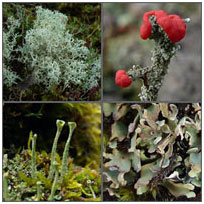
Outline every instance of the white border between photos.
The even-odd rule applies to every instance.
[[[202,2],[202,0],[196,1],[183,0],[177,1],[176,0],[166,1],[157,0],[153,1],[143,1],[129,0],[125,1],[117,0],[111,0],[113,1],[107,0],[100,1],[94,0],[88,0],[90,1],[82,0],[77,1],[75,0],[72,1],[68,0],[63,0],[59,1],[55,0],[41,0],[35,1],[29,0],[25,1],[21,0],[3,0],[3,2],[50,2],[73,2],[80,3],[78,2],[85,3],[103,3],[110,2],[114,3],[119,2],[129,2],[131,3],[136,2],[134,3],[141,2],[146,3],[159,2],[157,3],[166,2],[179,2],[177,3],[183,2],[187,3],[190,2],[194,3],[198,2]],[[1,160],[0,165],[0,202],[2,202],[2,149],[0,149],[0,156]],[[2,124],[3,124],[2,117],[3,116],[2,109],[3,108],[0,108],[0,116],[1,114],[0,121],[1,126],[0,137],[0,141],[2,141],[2,133],[3,129]],[[0,20],[1,24],[0,28],[0,32],[2,35],[2,2],[1,0],[0,9]],[[103,202],[108,204],[117,203],[126,203],[130,204],[137,203],[135,202]],[[1,86],[0,91],[0,95],[1,101],[0,103],[1,107],[3,106],[2,96],[3,92],[2,93],[3,88]],[[0,55],[0,62],[2,66],[2,44],[1,42]],[[202,29],[203,27],[203,21],[204,23],[203,16],[204,12],[203,5],[202,6]],[[0,74],[0,83],[2,86],[2,69],[1,67]],[[80,202],[85,204],[90,203],[96,204],[97,203],[102,203],[100,202]],[[155,202],[139,202],[141,203],[148,204],[153,203],[155,204]],[[204,91],[203,84],[202,82],[202,96],[204,95]],[[4,202],[9,204],[16,203],[18,202],[16,202]],[[204,147],[204,139],[202,139],[202,147]],[[51,203],[66,203],[64,202],[48,202]],[[202,80],[204,77],[204,73],[202,70]],[[202,51],[202,59],[204,59],[204,55]],[[190,204],[196,203],[194,202],[186,202]],[[204,163],[202,161],[202,170],[203,168]],[[202,40],[204,35],[202,30]],[[202,184],[204,180],[202,174]],[[70,203],[78,203],[76,202],[67,202]],[[203,39],[202,41],[202,49],[203,47]],[[202,68],[203,66],[203,62],[204,60],[202,60]],[[204,202],[203,199],[203,195],[202,198],[202,203]],[[202,119],[203,117],[203,110],[202,112]],[[203,126],[203,119],[202,121],[202,128]],[[202,195],[203,193],[203,186],[202,188]],[[161,203],[167,203],[165,202],[158,202]],[[204,136],[203,134],[203,130],[202,132],[202,136]],[[1,148],[2,146],[2,144],[0,144]],[[1,37],[1,41],[2,43],[2,38]],[[203,157],[203,152],[202,155]],[[30,203],[32,202],[27,202]],[[177,202],[180,203],[182,202]]]

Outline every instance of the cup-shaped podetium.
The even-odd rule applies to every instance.
[[[65,124],[65,121],[61,120],[57,120],[56,122],[57,128],[56,136],[55,137],[52,148],[51,157],[51,161],[49,173],[49,179],[52,179],[54,174],[54,169],[53,162],[55,161],[56,153],[57,145],[59,137],[61,133],[62,129]]]
[[[57,128],[57,130],[61,132],[62,129],[65,124],[65,121],[61,120],[57,120],[56,122]]]
[[[74,122],[68,122],[68,125],[70,129],[70,132],[71,136],[74,130],[77,126],[78,125]]]

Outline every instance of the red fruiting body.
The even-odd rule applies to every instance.
[[[167,13],[162,10],[158,10],[160,11],[155,11],[155,15],[157,19],[162,18],[160,17],[169,16],[166,14]]]
[[[171,41],[171,42],[175,43],[180,41],[180,40],[184,38],[186,31],[186,25],[182,19],[177,15],[167,15],[169,16],[159,18],[157,21],[157,22],[163,29],[166,33],[168,37]]]
[[[143,24],[140,28],[140,35],[142,39],[146,40],[148,37],[149,39],[149,37],[151,34],[152,26],[150,22],[147,22]]]
[[[116,72],[115,78],[115,82],[117,85],[122,87],[125,88],[131,85],[132,81],[130,77],[126,74],[125,70],[120,70]]]
[[[118,70],[116,73],[116,77],[122,75],[122,74],[126,74],[126,71],[124,70]]]
[[[128,75],[121,75],[120,81],[121,87],[125,88],[131,85],[132,81],[129,77]]]
[[[150,16],[155,14],[155,12],[153,11],[149,11],[151,12],[146,12],[143,17],[143,24],[140,28],[140,35],[142,39],[146,40],[151,34],[152,26],[150,22],[149,23],[149,18]]]
[[[152,26],[149,20],[149,18],[151,15],[155,15],[157,19],[158,18],[163,17],[163,16],[167,16],[167,14],[162,10],[158,10],[160,11],[154,11],[146,12],[143,17],[143,24],[140,29],[140,34],[141,38],[145,40],[150,37],[152,28]]]
[[[146,12],[143,17],[143,24],[140,29],[140,34],[141,38],[145,40],[150,37],[152,29],[152,26],[149,20],[149,17],[152,15],[156,16],[156,20],[157,22],[163,29],[166,33],[170,41],[173,43],[179,42],[180,40],[184,38],[186,31],[186,25],[184,21],[177,15],[168,15],[162,10],[158,10],[160,11],[154,11]]]

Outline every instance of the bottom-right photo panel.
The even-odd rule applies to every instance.
[[[118,104],[114,103],[104,103],[103,108],[103,200],[106,201],[201,201],[201,108],[201,103],[122,103]]]

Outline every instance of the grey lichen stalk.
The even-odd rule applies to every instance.
[[[142,78],[143,80],[143,84],[141,88],[141,92],[139,95],[141,101],[155,101],[157,100],[158,92],[162,85],[164,77],[167,73],[171,58],[176,54],[177,50],[179,50],[180,46],[180,45],[171,42],[168,38],[168,37],[161,27],[157,24],[155,16],[150,17],[150,19],[152,26],[152,32],[150,38],[151,39],[155,41],[155,46],[152,52],[152,56],[151,60],[153,64],[149,67],[142,68],[141,66],[133,66],[133,68],[128,71],[128,75],[134,80],[137,78]]]

